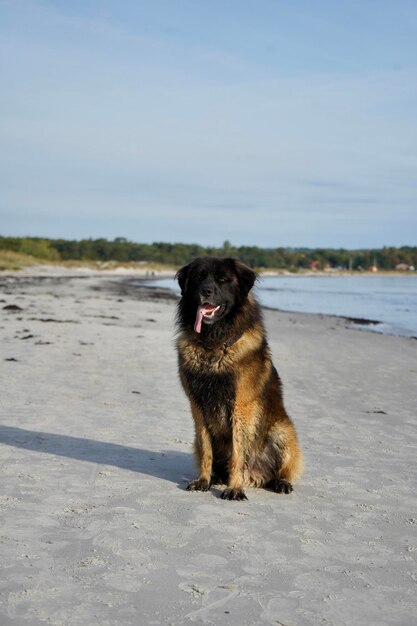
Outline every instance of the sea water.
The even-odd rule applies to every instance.
[[[371,330],[409,336],[417,336],[417,276],[396,277],[367,275],[363,276],[316,276],[269,276],[261,278],[258,294],[261,303],[266,306],[286,310],[336,315],[375,321],[380,323],[367,327]]]
[[[397,276],[359,275],[346,276],[334,275],[276,275],[274,276],[261,276],[256,287],[256,295],[262,305],[280,310],[326,314],[371,320],[379,323],[365,326],[370,330],[407,336],[417,336],[417,275]],[[178,286],[173,279],[163,279],[152,282],[155,286],[166,287],[179,291]]]

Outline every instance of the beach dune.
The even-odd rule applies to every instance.
[[[296,426],[305,458],[305,474],[289,497],[258,489],[247,489],[248,502],[226,502],[220,499],[221,487],[206,493],[189,493],[184,488],[195,475],[192,453],[193,425],[189,407],[178,380],[174,336],[175,298],[157,289],[133,287],[129,281],[135,276],[75,271],[40,271],[0,275],[0,375],[2,380],[0,434],[0,512],[0,622],[2,626],[23,624],[78,625],[198,624],[273,625],[417,624],[417,500],[415,496],[417,460],[417,341],[360,330],[341,318],[265,310],[265,320],[274,360],[283,381],[286,407]]]

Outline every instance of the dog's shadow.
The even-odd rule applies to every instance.
[[[75,459],[81,461],[117,467],[122,469],[140,473],[176,483],[182,490],[193,474],[193,464],[192,453],[168,450],[162,451],[155,451],[112,443],[77,437],[23,429],[4,425],[0,425],[0,443],[17,448]]]

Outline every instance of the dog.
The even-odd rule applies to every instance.
[[[242,263],[232,258],[198,257],[175,274],[182,292],[177,311],[177,343],[179,374],[182,385],[189,400],[195,425],[195,453],[200,475],[187,486],[189,491],[206,491],[216,484],[226,485],[221,497],[227,500],[247,500],[244,487],[262,487],[288,495],[293,489],[292,484],[303,472],[302,454],[294,426],[284,407],[281,381],[273,364],[260,308],[251,291],[258,274]]]

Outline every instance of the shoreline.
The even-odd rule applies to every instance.
[[[84,273],[101,275],[105,274],[126,275],[133,274],[141,276],[145,279],[174,277],[179,267],[161,264],[143,263],[134,265],[124,264],[117,264],[117,262],[93,262],[89,265],[77,262],[50,263],[47,262],[24,266],[18,269],[1,269],[0,274],[17,274],[26,273],[36,275],[55,273],[67,274],[72,273],[76,275]],[[291,277],[367,277],[384,277],[417,278],[417,270],[354,270],[342,269],[319,270],[303,269],[293,271],[286,269],[278,269],[258,268],[254,269],[260,277],[280,276]]]
[[[177,302],[180,298],[173,287],[164,287],[148,284],[170,278],[174,279],[175,274],[148,275],[145,270],[138,272],[123,269],[109,270],[92,270],[88,268],[68,268],[63,269],[52,266],[40,266],[38,270],[30,267],[28,272],[24,270],[0,272],[0,290],[9,284],[14,283],[25,285],[47,282],[60,284],[69,281],[83,281],[88,282],[96,279],[103,286],[97,289],[106,290],[122,297],[128,297],[134,300]],[[417,336],[404,334],[369,328],[387,324],[383,321],[361,317],[285,309],[260,304],[262,309],[273,313],[304,317],[303,316],[348,324],[346,327],[375,334],[413,340],[417,340]]]

